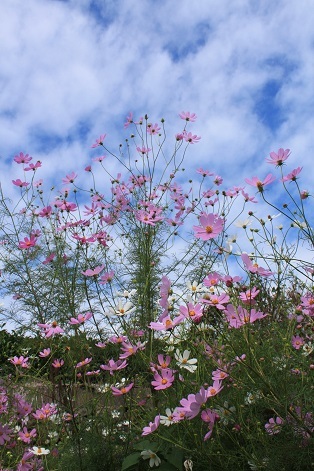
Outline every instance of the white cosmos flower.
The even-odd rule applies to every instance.
[[[189,281],[187,284],[187,288],[193,293],[198,293],[203,291],[204,289],[203,285],[201,284],[197,284],[196,280],[191,283]]]
[[[46,455],[50,453],[50,451],[49,450],[42,447],[32,446],[34,447],[29,450],[29,451],[36,455]]]
[[[189,359],[190,353],[190,351],[186,350],[183,352],[183,356],[180,352],[178,348],[175,353],[175,358],[177,361],[177,365],[181,368],[183,368],[187,370],[192,373],[196,371],[197,367],[195,364],[197,363],[197,359],[191,358],[193,359]]]
[[[165,416],[163,415],[160,416],[160,424],[162,425],[169,426],[175,423],[173,419],[173,413],[170,408],[167,408],[166,410],[166,414]]]
[[[145,450],[141,452],[141,455],[144,460],[149,459],[149,466],[151,467],[155,466],[159,466],[161,462],[161,459],[151,450]]]
[[[130,301],[127,301],[126,303],[121,300],[119,300],[117,306],[116,304],[115,308],[109,307],[109,315],[114,315],[123,316],[127,314],[130,314],[134,312],[136,308],[135,307]]]
[[[248,226],[252,224],[252,221],[249,219],[245,219],[247,220],[239,220],[233,224],[237,227],[244,228],[244,229],[248,227]]]

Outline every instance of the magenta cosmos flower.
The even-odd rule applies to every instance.
[[[206,241],[207,240],[217,237],[223,230],[224,223],[224,219],[219,217],[215,214],[202,214],[199,219],[200,226],[193,226],[194,233],[195,237]]]
[[[143,428],[142,436],[148,435],[155,431],[159,426],[160,424],[160,415],[159,415],[155,417],[154,421],[149,423],[149,426]]]
[[[155,390],[159,390],[166,389],[172,386],[172,384],[175,378],[174,379],[173,371],[170,369],[161,369],[161,374],[155,373],[154,377],[154,381],[151,382],[151,383]]]
[[[271,276],[273,273],[271,271],[259,266],[257,263],[253,263],[248,254],[244,253],[241,256],[243,263],[244,261],[245,266],[251,273],[256,274],[263,276]]]

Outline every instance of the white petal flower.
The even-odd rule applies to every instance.
[[[169,426],[175,423],[173,419],[173,411],[172,413],[171,409],[167,408],[166,410],[166,414],[165,416],[163,415],[160,416],[160,424],[162,425]]]
[[[189,359],[190,353],[188,350],[185,350],[182,356],[179,350],[178,348],[175,353],[175,358],[177,361],[176,365],[177,364],[180,368],[183,368],[187,370],[192,373],[194,373],[195,372],[197,368],[196,363],[197,363],[197,359]]]
[[[46,455],[50,453],[50,451],[49,450],[42,447],[33,446],[29,451],[34,454],[39,456],[42,455]]]
[[[159,466],[161,462],[161,459],[151,450],[145,450],[141,452],[141,455],[144,460],[149,459],[149,466],[151,467],[155,466]]]

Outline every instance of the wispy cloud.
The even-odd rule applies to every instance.
[[[269,152],[280,147],[290,147],[293,153],[290,161],[310,166],[314,147],[312,110],[314,105],[313,80],[313,53],[314,35],[310,0],[288,1],[202,0],[192,6],[190,1],[129,1],[73,0],[69,1],[3,0],[0,5],[2,24],[0,32],[0,115],[1,171],[11,167],[9,161],[17,152],[24,151],[45,162],[48,177],[84,166],[90,160],[90,145],[102,132],[107,132],[112,143],[117,146],[124,138],[121,130],[125,115],[132,110],[138,115],[151,114],[154,121],[164,116],[170,125],[170,135],[177,131],[174,119],[179,111],[190,110],[197,113],[199,118],[194,130],[203,137],[194,153],[193,163],[215,168],[216,172],[230,171],[229,180],[238,185],[247,176],[266,171],[265,159]],[[311,183],[310,171],[307,177]]]

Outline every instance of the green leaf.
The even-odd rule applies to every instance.
[[[121,471],[123,471],[138,463],[140,457],[140,453],[138,452],[128,455],[125,459],[124,459],[122,464]]]
[[[183,464],[183,451],[177,448],[173,448],[172,450],[167,452],[168,453],[164,453],[164,456],[168,463],[169,463],[174,466],[176,470],[182,471],[183,467],[182,462]]]
[[[175,467],[171,464],[167,462],[162,462],[159,467],[155,469],[157,470],[158,468],[158,471],[177,471],[177,468]]]

